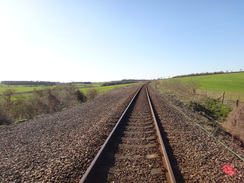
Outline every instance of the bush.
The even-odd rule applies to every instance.
[[[244,143],[244,105],[240,105],[240,106],[233,110],[229,115],[227,119],[227,121],[224,125],[224,126],[227,130],[230,133],[234,136],[238,138]]]
[[[49,112],[50,113],[54,112],[59,111],[61,110],[63,106],[60,100],[53,94],[52,94],[51,90],[48,90],[47,95],[47,100],[48,104]]]
[[[214,119],[221,120],[225,120],[230,112],[232,111],[232,108],[231,107],[220,103],[218,100],[214,99],[208,98],[205,102],[206,109],[210,111],[209,115],[213,117]]]
[[[195,80],[191,79],[190,81],[189,79],[188,85],[192,90],[194,95],[195,93],[196,95],[196,89],[198,89],[200,85],[199,81],[197,80]]]
[[[162,87],[170,90],[177,93],[184,95],[189,95],[196,94],[196,90],[199,86],[199,82],[196,80],[191,80],[187,83],[185,83],[179,80],[169,80],[167,81],[163,81],[162,83]]]
[[[0,103],[0,125],[7,125],[11,123],[10,119],[8,118],[6,114],[2,105]]]
[[[81,103],[86,101],[87,99],[87,98],[80,90],[76,90],[74,94],[75,94],[77,101],[79,101]]]
[[[38,115],[52,113],[57,111],[61,111],[62,109],[71,107],[82,102],[86,102],[87,98],[83,93],[78,90],[72,85],[68,85],[63,87],[57,87],[53,89],[49,89],[41,91],[35,91],[30,95],[26,96],[22,95],[16,96],[13,99],[14,92],[9,90],[4,92],[4,96],[0,98],[0,125],[10,124],[15,121],[21,121],[24,119],[31,119]],[[92,99],[98,94],[97,90],[92,90],[88,92],[90,100]]]
[[[94,89],[89,89],[87,92],[87,97],[90,99],[94,99],[98,94],[98,90]]]
[[[201,111],[205,113],[207,115],[213,118],[213,119],[222,121],[226,119],[228,115],[232,110],[232,108],[226,105],[222,104],[217,100],[215,99],[214,99],[209,98],[205,99],[201,102],[200,103],[196,102],[190,102],[190,106],[194,108],[193,109],[197,111]]]

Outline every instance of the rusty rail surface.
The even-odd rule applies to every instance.
[[[169,160],[165,146],[163,140],[161,133],[159,129],[158,123],[156,118],[155,113],[153,108],[151,99],[150,98],[148,90],[147,89],[147,94],[148,100],[150,107],[153,119],[155,126],[156,131],[158,139],[158,141],[160,144],[160,149],[163,155],[163,162],[166,167],[168,171],[166,175],[168,181],[174,183],[172,182],[176,182],[175,179],[173,171]]]
[[[93,160],[88,168],[80,181],[80,183],[94,182],[93,180],[94,176],[100,176],[96,174],[95,173],[95,169],[98,164],[102,161],[103,155],[108,147],[111,140],[118,128],[120,124],[135,103],[136,100],[143,87],[147,87],[147,85],[145,85],[138,89],[138,90],[123,113],[118,121],[112,131],[109,135],[99,151]],[[154,111],[151,99],[150,98],[148,90],[146,88],[147,99],[149,104],[152,117],[154,125],[154,128],[156,132],[158,144],[160,144],[159,148],[161,153],[162,153],[162,157],[163,165],[167,170],[166,174],[167,182],[172,183],[176,182],[175,179],[170,163],[165,147],[163,141],[158,125]]]

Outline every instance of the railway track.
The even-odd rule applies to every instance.
[[[124,112],[105,142],[80,181],[80,183],[93,182],[175,182],[175,180],[167,155],[162,139],[158,126],[151,102],[149,94],[147,90],[147,85],[140,88]]]

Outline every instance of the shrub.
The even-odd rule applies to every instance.
[[[215,99],[207,98],[205,102],[205,106],[208,111],[211,112],[208,114],[214,118],[214,119],[221,120],[225,120],[230,112],[232,111],[232,108],[229,106],[222,104],[217,100]]]
[[[49,89],[41,91],[34,91],[32,95],[25,96],[21,95],[16,97],[13,99],[14,92],[9,90],[4,92],[4,96],[0,98],[0,125],[5,125],[10,124],[15,121],[18,121],[24,119],[31,119],[38,115],[51,113],[53,112],[60,111],[65,108],[71,107],[82,102],[86,102],[87,98],[83,93],[78,90],[72,85],[66,85],[68,86],[53,88],[55,89]],[[89,94],[89,98],[92,99],[96,96],[98,92],[96,90],[92,90],[88,92]]]
[[[94,89],[89,89],[87,92],[87,97],[90,99],[94,99],[98,94],[98,90]]]
[[[222,121],[226,119],[228,115],[232,110],[233,109],[229,106],[222,104],[217,100],[215,99],[208,98],[206,99],[205,99],[199,103],[197,102],[190,102],[190,106],[194,108],[194,110],[198,111],[202,111],[203,112],[209,116],[216,120],[218,120]]]
[[[240,106],[233,110],[229,115],[225,124],[223,125],[227,130],[230,133],[234,136],[238,138],[244,143],[244,105],[240,105]]]
[[[77,101],[79,101],[81,103],[86,101],[87,99],[87,98],[80,90],[76,90],[74,94],[75,94]]]
[[[59,111],[62,109],[62,104],[58,98],[53,94],[52,94],[51,90],[48,90],[47,95],[47,100],[48,104],[49,112],[50,113],[54,112]]]
[[[193,81],[189,83],[183,83],[182,81],[176,80],[170,80],[166,81],[163,81],[162,83],[162,87],[170,90],[177,93],[184,95],[192,95],[192,93],[194,93],[197,88],[198,87],[197,82]]]
[[[0,103],[0,125],[7,125],[11,123],[11,122],[7,116],[2,105]]]
[[[194,95],[195,93],[196,95],[196,89],[198,89],[200,85],[199,81],[197,80],[195,80],[191,79],[190,81],[189,79],[188,85],[192,90]]]

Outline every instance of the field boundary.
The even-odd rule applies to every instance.
[[[224,103],[232,102],[236,102],[238,100],[240,102],[244,102],[244,92],[233,92],[217,91],[213,91],[201,89],[197,89],[196,92],[196,94],[202,95],[208,97],[212,98],[217,99],[223,100]]]

